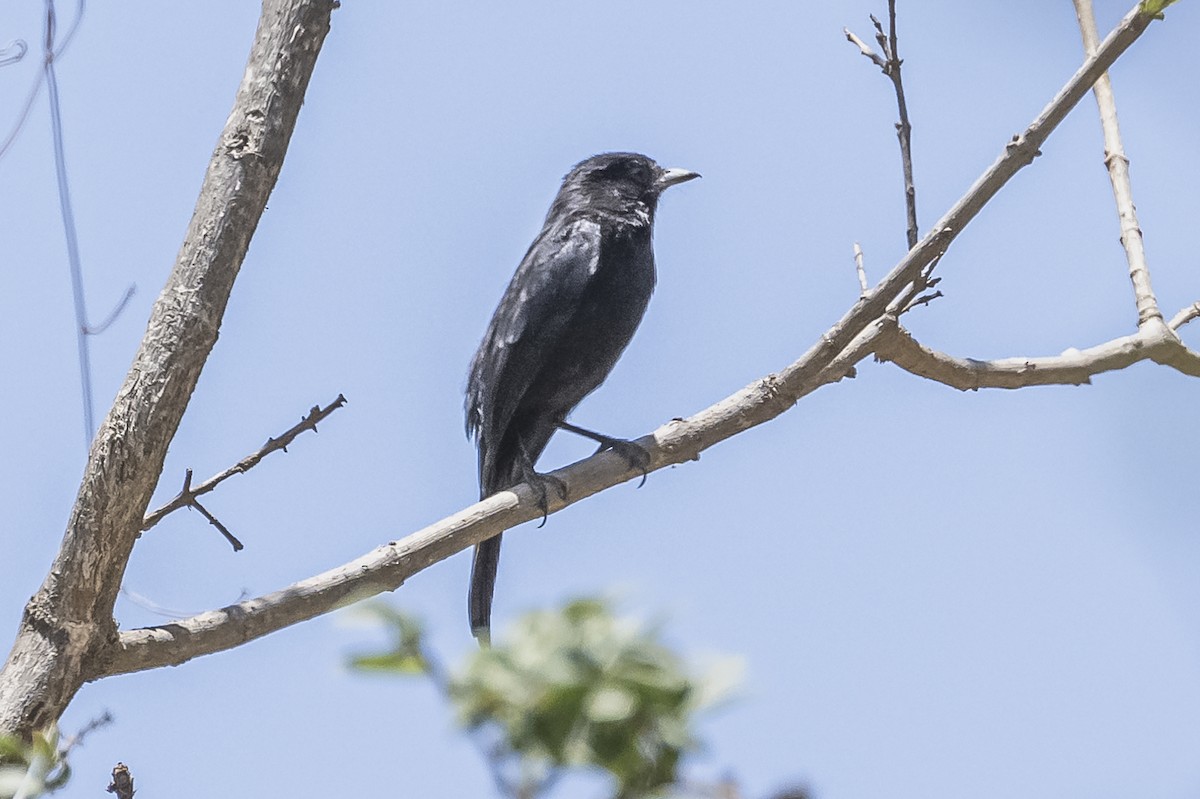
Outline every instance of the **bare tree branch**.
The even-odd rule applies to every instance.
[[[860,48],[861,53],[875,64],[891,80],[896,96],[899,118],[896,129],[901,152],[907,222],[906,233],[908,248],[912,248],[917,244],[919,233],[917,218],[911,147],[911,126],[908,113],[901,71],[903,61],[899,58],[896,18],[896,0],[889,0],[889,26],[886,34],[881,23],[873,14],[870,18],[876,31],[876,41],[884,52],[882,57],[877,54],[864,42],[847,28],[843,29],[846,38]]]
[[[1174,316],[1168,324],[1169,329],[1176,331],[1193,320],[1200,317],[1200,300],[1183,309]]]
[[[210,512],[193,496],[189,504],[189,507],[198,511],[210,524],[216,528],[231,545],[235,552],[242,550],[244,546],[239,539],[234,536],[231,531]],[[185,491],[189,488],[192,474],[190,468],[185,479]]]
[[[1129,161],[1124,152],[1118,121],[1115,98],[1109,77],[1106,71],[1098,79],[1093,88],[1098,107],[1105,144],[1105,163],[1108,169],[1120,222],[1121,234],[1120,240],[1126,252],[1130,279],[1134,289],[1139,326],[1153,319],[1163,320],[1152,287],[1143,244],[1143,239],[1132,197],[1129,169]],[[1098,35],[1091,0],[1074,0],[1076,12],[1086,55],[1093,56],[1099,46]]]
[[[915,375],[940,382],[962,390],[974,390],[987,387],[1016,389],[1032,385],[1067,384],[1087,384],[1093,375],[1125,367],[1142,360],[1153,360],[1192,376],[1200,376],[1200,355],[1185,347],[1174,332],[1200,313],[1200,302],[1184,309],[1164,326],[1150,282],[1141,233],[1132,198],[1127,158],[1124,154],[1111,83],[1105,71],[1093,88],[1100,114],[1105,143],[1105,163],[1109,173],[1122,230],[1121,241],[1126,253],[1139,316],[1139,332],[1083,350],[1071,349],[1058,356],[981,361],[954,357],[923,346],[896,322],[876,353],[877,359],[892,362]],[[1099,46],[1091,0],[1074,0],[1086,56],[1094,56]]]
[[[193,488],[190,479],[192,470],[188,470],[183,489],[169,502],[145,516],[141,530],[148,530],[169,514],[183,507],[194,505],[196,498],[210,492],[229,477],[247,472],[273,451],[285,450],[301,433],[308,430],[317,431],[316,425],[346,403],[345,397],[341,394],[325,408],[314,406],[299,422],[276,438],[269,438],[263,446],[226,469]]]
[[[177,263],[153,309],[144,338],[122,388],[96,436],[59,553],[43,585],[28,604],[12,651],[0,675],[0,728],[22,734],[55,721],[84,681],[98,672],[96,658],[117,643],[113,607],[132,547],[142,528],[145,511],[161,472],[165,455],[216,338],[228,297],[260,216],[275,182],[336,0],[265,0],[257,34],[235,104],[212,158]]]
[[[522,484],[466,508],[399,541],[390,542],[350,562],[278,591],[170,623],[121,633],[119,644],[92,679],[182,663],[201,655],[222,651],[373,595],[398,588],[410,576],[494,534],[542,516],[535,493]],[[769,376],[691,418],[674,420],[635,442],[651,453],[651,471],[698,458],[702,449],[782,413],[794,403],[781,397],[784,388],[800,396],[852,373],[854,364],[871,353],[878,332],[872,327],[803,384],[784,385],[777,376]],[[548,498],[551,513],[642,474],[618,455],[607,450],[550,474],[568,484],[568,500],[552,492]]]
[[[888,328],[876,350],[877,360],[891,362],[908,372],[964,391],[985,388],[1017,389],[1035,385],[1088,385],[1094,375],[1127,367],[1140,361],[1149,360],[1171,366],[1190,376],[1200,376],[1200,356],[1184,347],[1163,323],[1145,325],[1135,333],[1083,350],[1071,349],[1057,356],[1019,357],[991,360],[962,359],[933,350],[920,344],[891,316],[880,322]]]
[[[847,28],[843,27],[843,32],[847,40],[859,47],[861,54],[869,59],[882,70],[887,70],[887,60],[877,54],[876,52],[859,37]]]
[[[775,418],[816,388],[854,374],[855,363],[880,348],[888,332],[887,308],[898,301],[906,308],[914,281],[926,281],[930,269],[954,238],[1015,173],[1034,159],[1045,140],[1096,80],[1146,29],[1153,17],[1133,9],[1023,133],[1015,136],[999,157],[917,246],[878,284],[869,291],[798,360],[777,374],[766,376],[688,419],[674,419],[636,442],[651,455],[650,471],[694,459],[704,450],[740,432]],[[164,625],[123,632],[92,674],[91,679],[181,663],[199,656],[228,649],[365,597],[397,588],[409,576],[496,533],[541,516],[534,493],[524,483],[468,507],[401,540],[388,543],[348,563],[266,595]],[[549,496],[550,513],[641,474],[616,454],[603,452],[553,473],[569,487],[568,499]]]

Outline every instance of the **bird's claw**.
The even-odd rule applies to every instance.
[[[625,460],[629,467],[639,470],[642,476],[637,488],[642,487],[646,482],[651,461],[650,453],[643,447],[633,441],[622,439],[607,438],[600,443],[597,453],[608,450],[613,452]]]
[[[547,520],[549,509],[549,496],[548,487],[553,489],[564,502],[568,497],[567,484],[562,480],[549,474],[545,474],[530,470],[525,475],[525,480],[535,494],[537,507],[541,512],[542,516],[538,528],[543,527]]]

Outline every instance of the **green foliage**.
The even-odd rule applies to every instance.
[[[1144,14],[1148,14],[1153,16],[1158,19],[1164,19],[1163,10],[1178,0],[1143,0],[1140,4],[1140,11]]]
[[[737,669],[714,670],[707,680],[691,676],[681,658],[662,643],[658,630],[614,615],[606,601],[588,598],[574,601],[559,610],[533,612],[521,618],[502,642],[472,654],[462,668],[448,677],[422,642],[420,624],[404,614],[376,605],[371,612],[393,630],[397,644],[389,651],[352,658],[351,665],[363,671],[428,674],[451,701],[463,726],[478,738],[499,742],[482,747],[502,792],[524,798],[542,793],[565,769],[601,770],[613,780],[613,797],[655,796],[677,782],[681,757],[698,745],[693,730],[695,713],[726,694]]]
[[[634,623],[615,618],[601,601],[580,599],[558,612],[537,612],[522,618],[505,646],[482,650],[470,660],[464,673],[452,683],[451,694],[463,722],[470,728],[495,725],[509,749],[553,767],[595,765],[609,772],[617,782],[616,796],[641,795],[674,782],[680,758],[695,743],[689,729],[697,692],[677,656]]]
[[[391,649],[380,653],[354,656],[349,661],[350,667],[363,671],[375,671],[405,674],[426,674],[429,670],[429,664],[422,649],[423,625],[415,618],[381,602],[363,604],[360,611],[375,617],[393,632],[395,643]]]
[[[35,797],[56,790],[64,785],[70,777],[70,768],[58,748],[59,738],[57,729],[53,727],[45,731],[35,733],[28,743],[14,736],[0,736],[0,799],[9,799],[19,794],[25,797]]]

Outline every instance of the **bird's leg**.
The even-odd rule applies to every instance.
[[[564,420],[556,420],[555,425],[559,428],[590,439],[599,443],[598,453],[609,449],[624,459],[629,466],[640,470],[642,474],[642,479],[639,484],[639,488],[645,484],[651,459],[650,453],[642,446],[632,441],[608,436],[585,429],[569,423]]]
[[[524,443],[520,441],[520,467],[523,481],[527,483],[534,492],[537,498],[536,504],[543,514],[538,527],[544,526],[548,516],[548,487],[552,487],[562,500],[566,500],[568,496],[568,491],[566,483],[560,479],[551,475],[537,472],[534,467],[534,463],[525,448]]]

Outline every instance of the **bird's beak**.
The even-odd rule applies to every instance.
[[[672,186],[694,179],[701,177],[699,173],[680,168],[664,169],[655,181],[655,187],[660,192]]]

